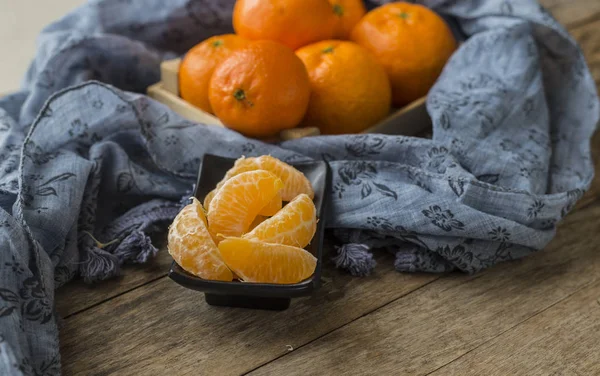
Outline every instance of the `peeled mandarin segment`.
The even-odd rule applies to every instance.
[[[293,50],[279,43],[268,40],[258,40],[251,43],[245,48],[235,52],[215,68],[209,82],[209,101],[215,114],[225,126],[250,137],[269,138],[277,135],[283,130],[296,127],[302,120],[306,110],[310,96],[310,85],[306,69]],[[257,3],[265,3],[261,0]]]
[[[268,216],[264,216],[259,214],[260,215],[257,215],[251,224],[249,228],[250,232],[251,231],[263,222],[269,218]]]
[[[204,199],[203,205],[206,210],[209,210],[210,206],[210,203],[214,197],[218,189],[218,185],[217,188],[214,189],[207,194]]]
[[[259,215],[263,216],[267,216],[267,217],[275,215],[279,210],[281,210],[283,205],[281,195],[279,192],[265,207],[260,210]]]
[[[246,233],[251,223],[259,213],[279,192],[283,186],[283,182],[275,175],[265,170],[257,170],[242,173],[227,180],[217,192],[211,202],[208,212],[209,232],[219,238],[229,236],[240,236]]]
[[[192,203],[188,205],[177,215],[169,229],[168,238],[168,251],[176,262],[185,270],[190,273],[199,277],[210,280],[231,281],[233,277],[232,273],[222,260],[220,253],[207,228],[207,221],[200,203],[195,197]]]
[[[237,238],[228,238],[220,242],[219,247],[222,256],[226,263],[243,281],[250,282],[287,284],[298,283],[310,277],[315,271],[317,260],[312,254],[301,248],[277,244],[266,243],[256,240]]]
[[[282,201],[281,194],[277,194],[263,209],[262,208],[259,214],[263,216],[271,216],[277,213],[281,209],[283,204]],[[205,196],[204,203],[204,208],[209,208],[210,204],[216,193],[219,187],[218,185],[217,187],[211,191]],[[224,183],[224,181],[221,182]]]
[[[282,181],[284,185],[281,194],[282,200],[288,202],[294,199],[298,195],[303,193],[308,195],[311,199],[314,198],[314,192],[310,182],[303,173],[293,167],[278,159],[268,155],[264,155],[259,157],[254,157],[248,158],[242,157],[237,160],[232,168],[228,170],[225,176],[218,184],[213,192],[221,188],[226,181],[235,176],[241,173],[256,170],[266,170],[278,176]],[[209,209],[210,202],[214,196],[211,191],[206,197],[204,202],[205,208]]]
[[[244,235],[243,238],[259,240],[268,243],[282,244],[302,248],[306,247],[315,235],[317,222],[316,215],[316,209],[311,199],[305,193],[298,196],[272,217],[266,220],[257,226],[250,232]]]

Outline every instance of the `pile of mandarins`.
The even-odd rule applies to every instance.
[[[181,97],[201,109],[215,115],[228,127],[251,137],[268,137],[295,126],[316,126],[325,134],[357,133],[377,123],[389,114],[392,106],[401,107],[427,94],[457,45],[452,33],[441,17],[424,6],[402,2],[389,3],[367,12],[362,0],[237,0],[233,13],[233,26],[236,34],[214,36],[193,47],[185,56],[180,67],[179,80]]]

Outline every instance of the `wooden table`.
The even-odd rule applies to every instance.
[[[401,274],[394,271],[389,256],[380,255],[375,275],[364,279],[353,278],[330,267],[326,268],[324,285],[315,297],[295,300],[287,311],[271,312],[211,307],[205,303],[202,294],[181,287],[165,277],[171,260],[167,252],[161,251],[153,263],[128,269],[121,279],[90,287],[76,281],[58,290],[57,303],[61,317],[61,346],[64,375],[231,375],[248,373],[252,375],[308,374],[455,375],[600,375],[600,186],[600,168],[596,168],[598,176],[575,210],[560,224],[557,236],[544,251],[522,260],[503,264],[474,276],[454,275]],[[596,80],[600,81],[600,0],[544,0],[545,4],[580,43]],[[595,165],[599,167],[600,137],[597,132],[593,141]]]

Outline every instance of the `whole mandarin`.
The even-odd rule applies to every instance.
[[[233,52],[248,45],[249,41],[243,38],[233,34],[226,34],[211,37],[198,44],[188,51],[182,60],[179,70],[179,87],[180,95],[183,99],[209,113],[213,113],[208,96],[208,89],[211,76],[216,66]]]
[[[352,30],[354,27],[367,12],[362,0],[329,0],[335,17],[334,35],[332,36],[336,39],[348,39]]]
[[[391,82],[393,103],[397,106],[402,106],[427,94],[430,89],[442,71],[445,64],[457,47],[457,43],[451,31],[442,18],[431,10],[423,6],[404,2],[394,2],[374,9],[365,15],[352,30],[350,39],[371,51],[385,68]]]
[[[358,133],[369,127],[374,125],[389,114],[391,105],[391,88],[385,70],[368,50],[352,42],[346,41],[331,40],[317,43],[303,47],[296,52],[307,68],[311,85],[311,96],[303,125],[319,127],[323,134]]]
[[[233,26],[236,33],[241,36],[251,40],[271,40],[280,42],[295,50],[300,47],[314,42],[332,37],[335,21],[331,6],[327,0],[237,0],[234,7],[233,16]]]
[[[306,111],[310,96],[310,84],[305,66],[292,50],[282,44],[271,41],[257,41],[251,43],[245,48],[235,52],[215,69],[210,82],[209,99],[214,112],[226,126],[248,136],[255,137],[267,137],[276,135],[282,130],[295,127],[300,123]]]

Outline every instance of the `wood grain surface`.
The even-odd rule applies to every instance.
[[[433,373],[436,376],[496,375],[503,375],[543,376],[548,375],[600,375],[600,362],[598,356],[600,345],[600,283],[594,283],[555,305],[550,307],[471,352]]]
[[[470,277],[453,274],[442,278],[421,289],[335,331],[284,357],[256,370],[252,375],[309,374],[316,363],[329,374],[338,374],[351,369],[355,374],[366,375],[374,371],[379,374],[421,375],[430,373],[523,322],[574,293],[594,280],[600,280],[600,252],[589,244],[600,244],[600,234],[597,230],[600,216],[600,205],[574,214],[560,226],[558,235],[545,251],[525,259],[500,265],[488,271]]]
[[[288,311],[270,312],[210,307],[204,302],[202,294],[182,288],[165,277],[171,260],[163,249],[153,264],[127,268],[121,279],[90,287],[78,281],[59,289],[57,293],[57,308],[62,317],[61,344],[64,375],[233,375],[249,373],[253,375],[339,375],[399,374],[437,375],[600,375],[600,167],[600,134],[596,133],[591,144],[597,173],[592,186],[573,211],[559,226],[557,236],[545,250],[525,259],[503,264],[482,273],[471,276],[456,274],[443,275],[399,274],[393,270],[393,261],[389,255],[380,254],[375,275],[364,279],[351,277],[328,266],[325,270],[325,284],[315,297],[294,300]],[[542,0],[543,4],[565,25],[580,44],[596,82],[600,83],[600,0]]]
[[[539,2],[548,10],[549,10],[558,21],[570,29],[589,23],[600,18],[600,1],[596,0],[540,0]]]
[[[74,281],[60,288],[56,292],[56,299],[57,311],[61,317],[66,318],[76,313],[134,289],[152,281],[166,276],[172,261],[171,257],[163,246],[157,256],[152,260],[145,264],[139,265],[128,265],[124,266],[123,275],[119,278],[95,284],[87,284],[80,280]]]
[[[175,375],[196,375],[198,370],[211,370],[205,374],[224,375],[236,375],[253,369],[288,352],[288,344],[294,348],[301,346],[429,283],[441,276],[428,274],[416,275],[401,274],[392,270],[393,259],[384,253],[378,260],[380,266],[375,274],[366,279],[355,278],[335,270],[330,264],[324,270],[326,282],[313,297],[294,300],[287,311],[277,312],[211,307],[204,302],[203,294],[179,286],[167,278],[158,280],[66,319],[61,332],[61,347],[64,372],[68,375],[88,375],[90,370],[103,374],[128,375],[160,375],[165,369],[155,367],[166,367]]]

